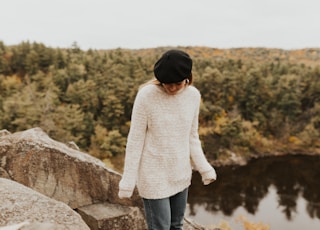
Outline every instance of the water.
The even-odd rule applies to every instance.
[[[199,173],[194,173],[192,184],[190,188],[188,201],[189,205],[186,214],[190,218],[203,225],[217,225],[222,221],[228,222],[232,230],[244,230],[243,225],[238,221],[239,217],[244,216],[246,220],[255,223],[263,223],[269,225],[271,230],[299,230],[303,229],[314,230],[320,230],[320,156],[304,156],[297,155],[293,156],[283,156],[262,158],[253,160],[245,166],[233,166],[216,168],[218,179],[215,183],[203,187]]]

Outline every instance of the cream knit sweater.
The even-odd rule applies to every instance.
[[[134,103],[131,121],[131,125],[127,141],[124,171],[122,178],[119,184],[119,198],[131,197],[136,184],[141,197],[149,199],[159,199],[171,196],[181,191],[189,186],[191,182],[192,167],[201,173],[203,184],[208,184],[216,179],[216,173],[214,169],[208,162],[204,156],[198,134],[198,121],[199,109],[201,97],[199,92],[194,86],[188,86],[176,95],[168,95],[161,86],[151,84],[145,86],[139,90]]]

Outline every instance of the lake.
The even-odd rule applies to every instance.
[[[222,221],[228,222],[232,230],[244,230],[243,225],[238,221],[239,217],[244,216],[246,220],[255,223],[261,223],[268,224],[271,230],[299,230],[303,229],[312,230],[320,230],[320,156],[287,155],[289,156],[266,157],[252,160],[245,166],[232,166],[216,167],[218,177],[217,181],[207,186],[202,185],[201,178],[198,173],[194,173],[193,177],[192,184],[189,190],[188,207],[186,212],[186,216],[203,225],[217,225]]]

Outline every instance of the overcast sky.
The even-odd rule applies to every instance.
[[[320,48],[320,0],[160,0],[156,1],[152,0],[1,0],[0,25],[0,40],[7,45],[18,44],[23,41],[38,42],[53,47],[70,47],[75,41],[81,49],[103,49],[126,48],[136,49],[145,48],[152,48],[162,46],[205,46],[217,48],[262,47],[290,49],[311,48]]]

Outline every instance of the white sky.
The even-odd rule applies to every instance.
[[[263,47],[289,49],[310,48],[320,48],[320,0],[157,0],[21,0],[0,0],[1,11],[0,16],[0,40],[7,45],[18,44],[23,41],[38,42],[53,47],[70,47],[75,41],[81,49],[101,49],[128,48],[136,49],[145,48],[153,48],[161,46],[205,46],[217,48]]]

